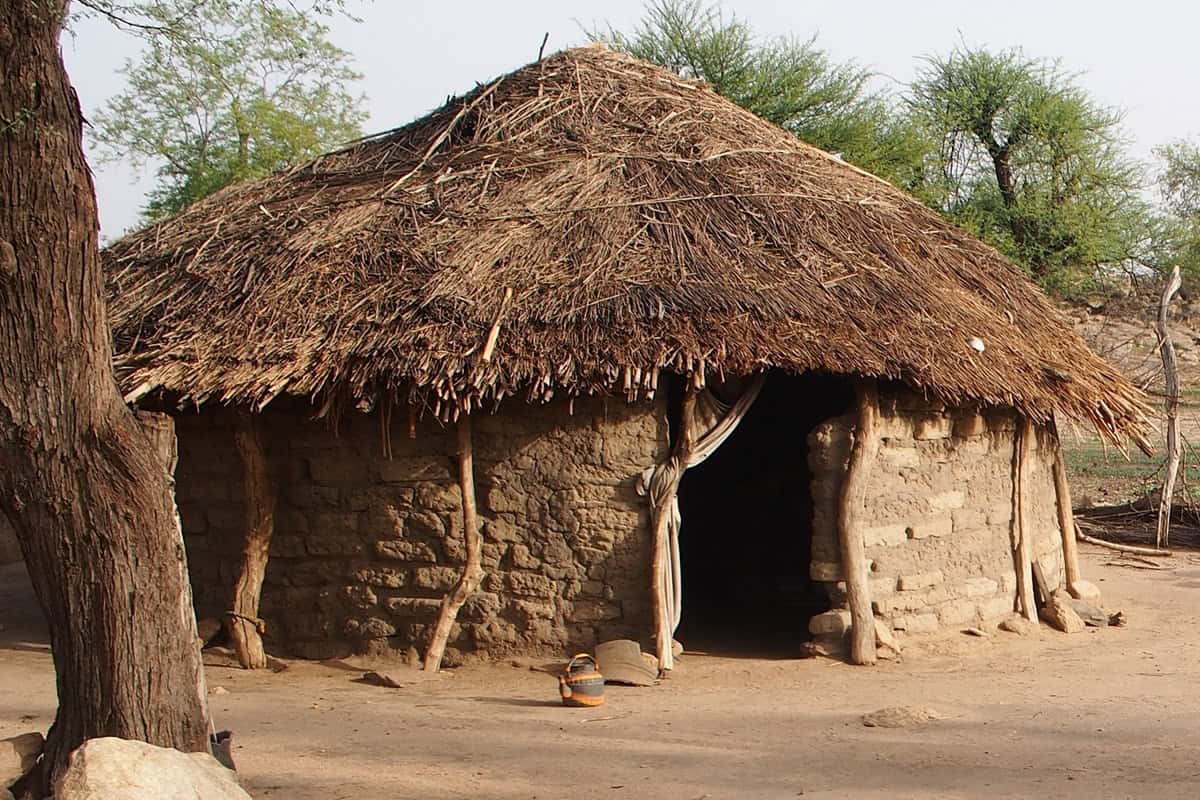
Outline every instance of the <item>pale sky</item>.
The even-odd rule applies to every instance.
[[[947,52],[959,42],[996,49],[1019,46],[1031,57],[1057,58],[1101,104],[1123,108],[1134,156],[1149,160],[1153,147],[1180,138],[1200,139],[1200,4],[1184,0],[1010,0],[999,2],[972,0],[725,0],[723,7],[749,22],[762,35],[812,36],[837,61],[853,59],[896,89],[912,78],[922,55]],[[643,14],[643,0],[436,0],[378,0],[353,7],[364,22],[334,21],[333,41],[354,54],[370,116],[364,128],[370,132],[396,127],[429,112],[447,99],[535,59],[544,33],[549,32],[548,53],[585,42],[587,29],[609,23],[620,30],[630,30]],[[123,86],[118,70],[125,57],[136,53],[137,43],[99,20],[78,25],[75,38],[63,37],[64,56],[86,116]],[[150,167],[140,174],[126,164],[98,165],[94,161],[103,237],[115,238],[135,221],[154,174]]]

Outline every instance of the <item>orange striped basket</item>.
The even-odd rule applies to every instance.
[[[593,657],[585,652],[574,656],[568,663],[564,673],[559,676],[559,688],[563,704],[567,706],[580,707],[594,707],[604,704],[604,679]]]

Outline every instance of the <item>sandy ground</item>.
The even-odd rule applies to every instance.
[[[235,751],[244,785],[257,798],[564,798],[746,798],[1195,798],[1200,795],[1200,691],[1200,556],[1179,553],[1168,571],[1114,567],[1110,553],[1091,549],[1084,554],[1084,572],[1102,588],[1109,608],[1124,610],[1130,625],[1068,636],[1047,630],[1034,639],[999,632],[986,640],[957,634],[907,651],[902,662],[861,669],[825,659],[790,662],[686,655],[671,679],[654,688],[607,687],[608,704],[596,709],[565,709],[558,704],[552,676],[510,664],[468,667],[427,680],[398,666],[397,673],[415,678],[405,689],[387,689],[360,683],[361,665],[297,662],[278,674],[209,667],[208,682],[229,691],[210,698],[217,725],[235,730]],[[20,564],[0,571],[0,737],[48,727],[56,700],[50,657]],[[920,727],[885,729],[863,727],[862,713],[897,704],[928,707],[945,717]]]

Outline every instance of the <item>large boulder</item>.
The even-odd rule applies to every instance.
[[[33,768],[44,747],[44,737],[39,733],[29,733],[0,740],[0,790],[4,790]]]
[[[250,796],[238,784],[233,772],[223,767],[209,753],[188,753],[157,747],[143,742],[108,737],[89,740],[71,754],[69,764],[56,783],[54,797],[58,800],[189,800],[249,800]]]

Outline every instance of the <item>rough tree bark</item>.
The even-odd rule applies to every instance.
[[[51,775],[62,768],[71,750],[89,737],[118,736],[186,750],[205,750],[207,726],[202,669],[182,543],[169,478],[149,439],[122,401],[112,375],[110,341],[103,300],[94,191],[81,148],[81,112],[59,55],[59,38],[68,0],[0,0],[0,265],[0,508],[13,523],[35,590],[49,624],[60,706],[48,736],[44,773]]]
[[[239,574],[233,589],[231,603],[224,622],[239,662],[245,669],[261,669],[268,665],[261,636],[262,624],[258,616],[261,592],[273,530],[275,502],[275,494],[256,416],[244,410],[237,410],[235,414],[234,436],[243,471],[246,508],[242,558]]]

